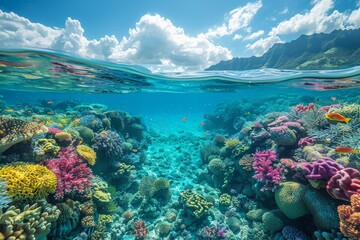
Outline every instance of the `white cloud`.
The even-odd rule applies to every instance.
[[[282,14],[287,14],[289,10],[286,6],[279,14],[284,15]]]
[[[331,0],[313,0],[314,7],[311,10],[303,14],[296,14],[289,19],[279,23],[277,26],[273,27],[266,38],[262,38],[252,44],[247,44],[247,49],[252,50],[257,55],[261,55],[264,53],[276,43],[282,42],[280,35],[296,34],[298,37],[302,34],[324,33],[328,33],[336,29],[342,29],[355,28],[360,26],[360,14],[359,9],[350,12],[344,12],[342,13],[336,10],[331,11],[334,6],[334,2]]]
[[[262,6],[262,1],[258,1],[253,3],[248,3],[244,6],[236,8],[229,12],[226,22],[219,26],[209,29],[207,33],[204,34],[209,38],[221,37],[226,35],[230,35],[241,29],[245,29],[248,28],[250,23],[254,16]]]
[[[240,34],[235,34],[232,39],[235,40],[239,40],[243,38],[244,37]]]
[[[146,64],[155,65],[151,69],[165,69],[170,70],[174,69],[183,70],[197,70],[202,69],[223,60],[227,60],[232,58],[231,52],[226,48],[212,43],[202,34],[195,37],[189,36],[185,33],[184,29],[174,26],[170,20],[157,15],[145,14],[136,24],[134,29],[129,29],[129,37],[123,37],[120,42],[115,36],[105,36],[99,39],[88,40],[84,35],[84,30],[78,20],[68,18],[65,23],[65,28],[61,29],[48,27],[38,23],[33,23],[26,19],[14,13],[5,13],[0,10],[0,47],[10,47],[14,48],[27,47],[47,48],[64,51],[72,54],[76,54],[82,57],[93,58],[133,64]]]
[[[245,41],[253,40],[259,37],[264,34],[264,31],[263,30],[259,30],[259,31],[252,33],[252,34],[245,37],[244,40]]]
[[[360,26],[360,8],[356,10],[355,10],[350,14],[349,19],[349,23],[353,25],[355,29],[356,28],[359,28]]]
[[[23,47],[27,46],[48,48],[52,41],[53,42],[55,38],[61,34],[61,30],[53,28],[48,27],[38,23],[32,23],[27,19],[16,14],[12,12],[8,13],[0,10],[0,45],[3,47]]]
[[[246,48],[250,50],[257,56],[259,56],[266,52],[269,49],[276,43],[282,43],[283,41],[277,36],[276,36],[273,35],[268,37],[259,39],[259,40],[252,44],[248,44],[247,43]]]

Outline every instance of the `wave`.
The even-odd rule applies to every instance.
[[[83,93],[121,93],[144,92],[232,92],[241,91],[249,87],[258,86],[275,86],[296,87],[315,90],[326,90],[360,88],[360,66],[338,70],[295,70],[261,69],[242,71],[210,71],[175,73],[153,73],[143,67],[135,65],[120,64],[96,60],[80,58],[53,51],[37,50],[0,50],[0,80],[1,90],[36,92]]]

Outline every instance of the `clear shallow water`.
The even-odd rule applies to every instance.
[[[34,50],[20,50],[18,51],[0,51],[1,86],[3,90],[30,91],[46,91],[66,93],[117,93],[146,92],[177,92],[181,93],[198,92],[236,92],[251,89],[255,84],[257,89],[265,87],[270,83],[278,83],[280,87],[293,87],[308,88],[318,90],[324,90],[344,88],[357,88],[360,84],[360,67],[340,70],[303,71],[289,70],[263,69],[237,72],[238,71],[208,71],[188,73],[152,73],[146,69],[138,66],[111,63],[73,57],[57,53]]]
[[[360,67],[330,71],[291,71],[267,69],[239,72],[153,73],[141,67],[110,63],[76,58],[52,52],[36,51],[26,51],[0,52],[0,106],[1,114],[39,123],[45,119],[54,119],[49,126],[58,126],[60,118],[77,119],[84,114],[92,114],[103,117],[107,112],[118,111],[129,113],[131,117],[139,116],[145,129],[143,134],[152,136],[152,143],[146,143],[146,148],[138,147],[137,154],[142,153],[147,157],[145,161],[136,165],[136,169],[129,178],[119,180],[113,177],[117,164],[107,171],[99,170],[109,159],[98,156],[97,163],[90,168],[117,190],[117,195],[112,198],[119,208],[116,213],[111,214],[114,222],[105,229],[103,239],[133,239],[134,221],[144,221],[149,230],[148,239],[197,239],[202,229],[213,226],[226,226],[228,239],[254,239],[260,232],[263,236],[255,239],[272,239],[279,229],[272,233],[265,227],[263,222],[251,220],[244,215],[253,207],[267,211],[278,209],[271,191],[264,195],[260,192],[243,191],[246,187],[255,186],[256,181],[251,174],[240,169],[237,165],[239,156],[235,157],[227,151],[218,154],[220,159],[234,170],[234,178],[226,188],[222,187],[209,169],[208,162],[202,159],[200,151],[220,133],[228,139],[238,138],[245,144],[249,144],[250,150],[245,154],[253,154],[257,150],[266,150],[270,148],[277,152],[281,158],[295,158],[294,150],[302,151],[296,143],[291,146],[279,146],[275,144],[246,142],[250,139],[240,138],[238,122],[243,118],[245,128],[260,122],[269,130],[266,125],[282,114],[286,115],[296,120],[298,116],[292,115],[292,109],[299,104],[315,103],[317,110],[324,106],[336,105],[347,106],[360,103]],[[171,198],[166,202],[161,202],[156,196],[138,206],[130,200],[124,204],[123,199],[134,199],[139,186],[131,181],[140,182],[143,177],[149,175],[156,178],[170,181]],[[181,190],[190,189],[213,200],[214,205],[210,214],[200,220],[190,216],[183,205],[179,204]],[[303,230],[309,237],[314,237],[315,226],[312,212],[308,217],[285,223]],[[108,110],[85,111],[76,110],[76,106],[58,108],[57,104],[72,100],[79,105],[104,104]],[[13,162],[29,150],[20,147],[4,153],[2,161]],[[66,235],[70,240],[84,232],[90,235],[94,229],[78,226]],[[360,141],[359,124],[351,121],[349,125],[337,125],[343,127],[350,127],[355,143]],[[227,207],[218,205],[221,194],[230,194],[235,200]],[[171,232],[165,237],[159,234],[161,224],[171,225]],[[340,144],[339,142],[321,142],[330,152]],[[352,155],[349,161],[352,167],[360,168],[357,157]],[[113,130],[119,132],[125,140],[141,146],[124,132]],[[312,117],[306,118],[304,114],[301,124],[306,127],[306,131],[314,130],[306,124]],[[124,220],[123,214],[126,210],[135,215],[131,220]],[[328,130],[331,126],[325,121],[323,131],[331,135]],[[236,203],[239,199],[250,205],[245,207]],[[170,220],[169,214],[175,212],[177,221]],[[55,205],[59,202],[49,197],[48,202]],[[79,195],[71,196],[80,202],[84,201]],[[101,214],[109,214],[101,211],[101,204],[95,206]],[[61,127],[66,131],[71,128],[69,123]],[[302,132],[297,132],[297,138],[304,136]],[[60,239],[56,233],[50,232],[56,239]],[[294,181],[294,178],[287,176],[287,181]],[[324,112],[318,115],[324,121]],[[34,163],[33,159],[20,159]],[[330,202],[335,201],[326,195]],[[341,156],[333,154],[334,159]],[[336,211],[333,208],[326,212]],[[89,147],[94,142],[88,142]]]

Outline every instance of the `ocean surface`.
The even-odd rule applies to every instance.
[[[349,204],[350,198],[337,198],[325,187],[317,188],[311,187],[306,174],[297,179],[293,169],[279,159],[290,159],[293,164],[301,161],[314,162],[327,156],[338,163],[359,171],[359,158],[356,152],[360,146],[360,66],[341,70],[293,70],[261,69],[246,71],[212,71],[173,73],[152,73],[144,67],[79,58],[55,52],[38,50],[0,50],[0,113],[2,118],[16,118],[27,123],[34,123],[66,133],[81,127],[91,129],[94,139],[85,140],[84,136],[60,139],[45,133],[26,139],[32,144],[16,143],[2,152],[0,171],[0,178],[8,179],[7,186],[11,185],[9,178],[1,172],[1,167],[15,165],[20,162],[51,167],[50,160],[64,158],[57,152],[38,161],[35,150],[39,143],[39,139],[56,139],[54,143],[61,151],[82,144],[95,150],[97,157],[96,164],[89,167],[106,187],[95,189],[93,180],[84,192],[74,187],[62,197],[58,196],[60,176],[57,187],[41,198],[21,197],[15,199],[9,187],[4,189],[12,200],[5,205],[0,194],[0,212],[6,213],[8,207],[12,205],[24,212],[25,203],[32,204],[39,200],[45,200],[49,206],[55,206],[62,210],[71,205],[73,215],[65,216],[70,210],[58,211],[56,218],[41,235],[33,234],[36,239],[289,239],[286,232],[289,228],[302,239],[322,239],[320,234],[339,234],[344,238],[353,236],[340,227],[340,221],[335,208],[341,204]],[[286,188],[278,182],[290,182],[296,185],[296,189],[307,189],[315,202],[324,201],[316,206],[306,203],[304,214],[290,213],[279,202],[277,190]],[[280,166],[282,172],[278,180],[259,177],[253,161],[247,170],[240,162],[245,156],[255,162],[258,151],[271,151],[278,157],[271,167]],[[108,142],[97,145],[97,136],[104,137],[105,132],[117,135],[122,142],[119,152],[105,146]],[[199,216],[189,202],[201,198],[213,206]],[[115,205],[115,210],[104,211],[106,203],[94,197],[100,191]],[[307,151],[298,141],[307,137],[312,138],[319,146]],[[325,223],[320,219],[321,205],[326,205],[325,210],[334,213],[329,218],[334,223]],[[273,135],[274,127],[283,127],[290,135],[281,140]],[[0,127],[0,142],[4,140],[11,128],[2,121]],[[344,118],[351,118],[348,123],[338,119],[328,119],[325,114],[336,112]],[[122,163],[133,166],[122,175],[115,170]],[[143,188],[152,189],[158,179],[163,180],[163,185],[150,193]],[[81,209],[90,202],[95,213],[86,214]],[[0,233],[5,234],[5,228],[11,223],[3,221],[0,214]],[[355,152],[339,153],[334,149],[344,145]],[[28,220],[13,226],[20,231]],[[122,122],[115,126],[115,121],[121,118]],[[268,226],[273,221],[277,227]],[[32,235],[22,229],[24,235]],[[69,199],[77,204],[68,204]],[[259,132],[266,134],[259,138]],[[90,218],[93,224],[87,224]],[[294,122],[299,124],[292,128]]]

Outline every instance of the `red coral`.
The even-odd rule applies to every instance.
[[[343,200],[348,201],[350,201],[350,196],[354,194],[360,194],[360,175],[359,171],[353,168],[346,168],[339,171],[334,175],[331,178],[328,182],[327,186],[327,190],[330,195],[334,198]]]
[[[132,230],[133,234],[137,237],[135,238],[141,239],[145,239],[147,236],[149,231],[148,230],[144,221],[138,221],[134,223],[134,228]]]
[[[58,179],[57,187],[55,196],[58,200],[62,200],[66,194],[79,193],[84,193],[87,188],[89,188],[91,183],[90,180],[93,177],[91,169],[87,167],[87,164],[74,152],[74,148],[63,148],[59,153],[59,158],[47,160],[45,163],[56,175]]]

